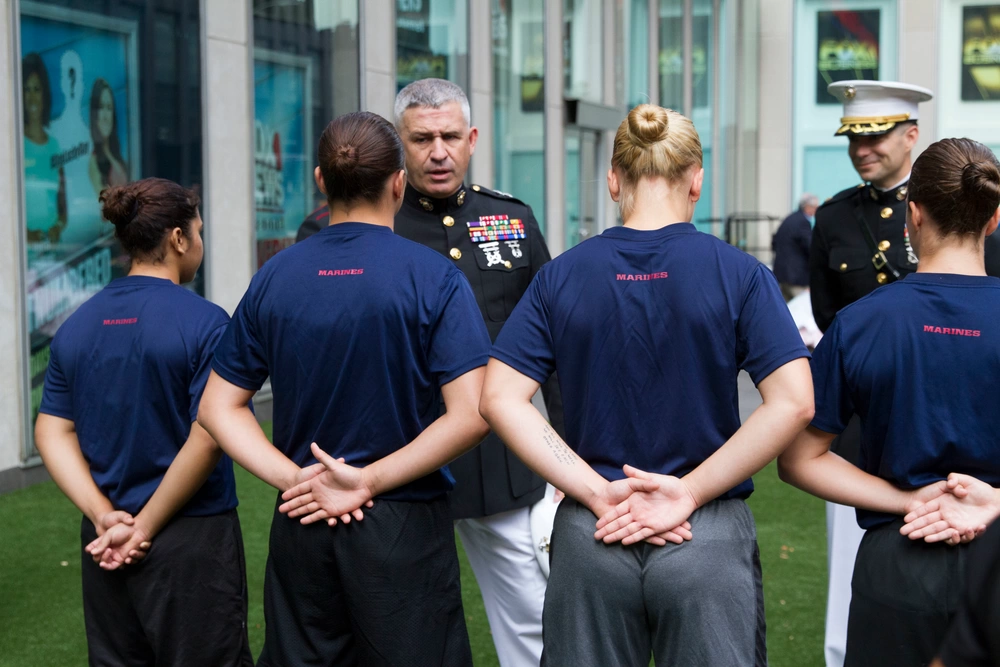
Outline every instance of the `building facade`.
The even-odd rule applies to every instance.
[[[480,137],[468,180],[514,194],[533,206],[554,255],[619,222],[605,184],[614,132],[630,107],[647,100],[679,110],[693,120],[703,142],[706,184],[693,221],[704,231],[721,235],[768,260],[772,224],[756,222],[785,215],[805,189],[825,198],[856,182],[843,139],[833,137],[841,111],[824,96],[827,81],[849,78],[894,78],[930,87],[938,95],[922,112],[922,147],[941,136],[967,135],[1000,148],[1000,4],[975,0],[9,0],[0,14],[0,85],[9,101],[0,108],[0,387],[0,493],[45,477],[31,440],[52,334],[80,303],[128,268],[100,217],[96,194],[107,185],[150,176],[166,177],[198,190],[203,202],[207,256],[193,288],[232,313],[257,267],[293,242],[298,225],[321,201],[311,176],[319,134],[331,117],[362,108],[391,118],[394,95],[410,81],[429,76],[451,79],[467,90]]]

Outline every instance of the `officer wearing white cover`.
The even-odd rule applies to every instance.
[[[863,183],[838,193],[818,209],[810,254],[810,288],[814,318],[821,331],[827,331],[839,310],[878,288],[917,270],[918,258],[910,243],[905,224],[907,189],[912,161],[911,152],[919,137],[919,103],[931,100],[934,94],[926,88],[898,82],[851,80],[832,83],[827,90],[845,105],[837,135],[849,138],[848,154]],[[853,508],[827,503],[829,585],[826,624],[825,654],[827,667],[842,667],[844,659],[854,560],[864,531],[858,526]],[[860,444],[860,423],[856,415],[831,449],[849,461],[857,463]],[[999,238],[989,237],[986,244],[986,264],[989,275],[1000,275]]]

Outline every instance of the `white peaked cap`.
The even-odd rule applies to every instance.
[[[844,105],[844,115],[836,135],[877,135],[889,132],[898,122],[913,121],[919,119],[919,103],[931,100],[934,94],[927,88],[899,82],[862,80],[845,80],[830,84],[826,89]]]

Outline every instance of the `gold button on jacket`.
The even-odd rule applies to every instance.
[[[455,221],[453,217],[449,215],[450,216],[445,216],[442,220],[443,224],[448,227],[452,227],[455,223]]]
[[[887,240],[882,240],[878,245],[878,249],[883,252],[887,250],[891,247],[891,243]]]
[[[450,257],[455,260],[459,260],[462,256],[462,251],[457,248],[452,248],[449,252]]]
[[[886,283],[888,278],[886,273],[882,272],[879,272],[876,277],[878,283],[880,284],[884,284]]]

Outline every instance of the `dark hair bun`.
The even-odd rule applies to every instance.
[[[984,160],[974,162],[971,162],[964,167],[962,173],[962,193],[966,196],[1000,196],[1000,170],[995,163]]]
[[[132,184],[105,188],[101,193],[99,200],[102,204],[102,211],[104,218],[120,229],[127,225],[136,218],[140,205],[138,194]]]
[[[359,163],[359,157],[357,147],[351,144],[345,144],[336,148],[330,165],[336,170],[342,174],[356,167]]]
[[[642,147],[646,147],[666,139],[668,131],[668,114],[665,108],[649,104],[641,104],[632,109],[628,115],[628,131],[633,144]]]

